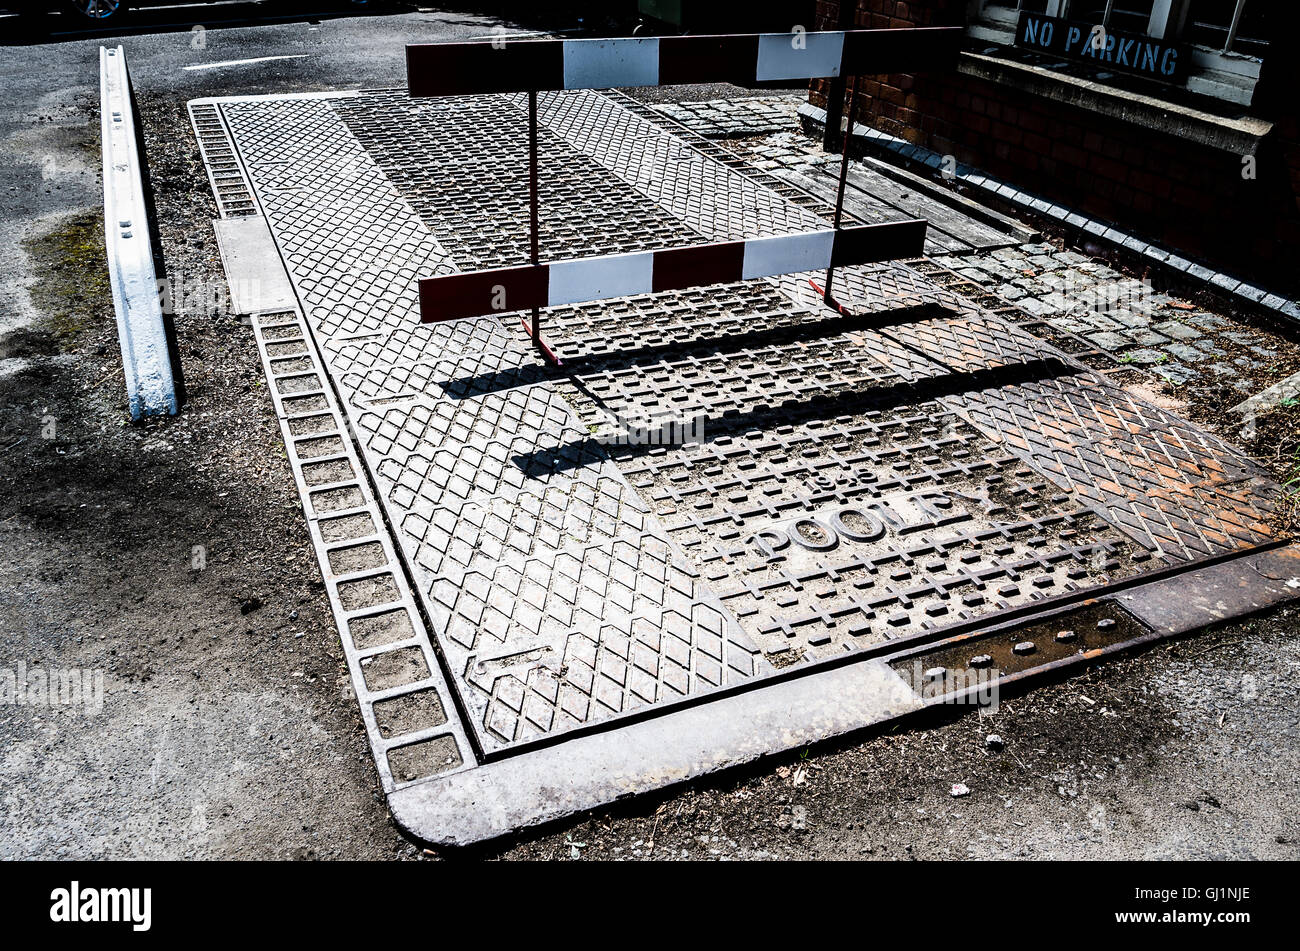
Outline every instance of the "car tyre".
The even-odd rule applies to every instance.
[[[110,24],[115,26],[125,21],[129,13],[129,5],[127,0],[65,0],[65,9],[70,10],[73,16],[84,25],[91,24]]]

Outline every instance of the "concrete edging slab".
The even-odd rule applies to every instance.
[[[389,794],[389,806],[398,824],[414,838],[443,846],[465,846],[605,805],[625,797],[650,791],[858,730],[921,708],[923,702],[882,660],[869,660],[818,675],[780,682],[612,730],[572,739],[564,743],[416,784]]]
[[[101,48],[101,123],[103,159],[105,242],[120,342],[129,409],[132,418],[176,413],[179,407],[174,369],[160,300],[150,237],[151,232],[128,71],[123,47]]]
[[[297,300],[264,218],[258,214],[243,217],[215,219],[213,225],[235,312],[246,315],[277,310],[290,310],[296,307]]]
[[[389,793],[389,806],[400,827],[413,838],[439,846],[462,847],[591,810],[613,802],[886,723],[926,709],[972,701],[969,692],[922,696],[890,666],[913,659],[921,667],[963,642],[968,652],[981,651],[992,638],[1017,639],[1025,626],[1076,616],[1082,606],[1116,606],[1136,621],[1137,634],[1116,643],[1009,672],[980,688],[1021,686],[1044,677],[1069,673],[1100,660],[1300,599],[1300,547],[1293,546],[1254,553],[1138,585],[1132,588],[969,634],[827,669],[813,667],[785,680],[779,675],[758,681],[744,691],[620,727],[413,784]]]

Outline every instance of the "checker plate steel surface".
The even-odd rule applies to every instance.
[[[1135,397],[1037,338],[897,263],[837,271],[838,314],[799,275],[547,309],[542,327],[565,366],[549,367],[527,343],[516,314],[420,325],[416,278],[527,261],[526,103],[518,96],[412,100],[396,91],[327,96],[213,100],[190,104],[217,182],[245,181],[257,204],[230,213],[265,215],[408,577],[477,762],[513,757],[784,678],[790,667],[816,670],[857,651],[874,657],[956,627],[1097,594],[1146,575],[1275,544],[1268,520],[1280,488],[1230,445]],[[822,205],[730,160],[620,96],[568,91],[540,97],[542,261],[827,228]]]

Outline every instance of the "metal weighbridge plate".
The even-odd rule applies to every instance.
[[[944,698],[916,672],[993,659],[1006,682],[1282,601],[1300,567],[1268,525],[1280,488],[1233,447],[1130,394],[1050,345],[898,263],[837,271],[837,313],[799,275],[551,309],[545,327],[563,367],[547,366],[521,331],[517,314],[420,325],[417,278],[527,262],[528,198],[525,101],[519,96],[425,99],[384,92],[194,101],[190,111],[223,219],[263,217],[297,302],[252,317],[385,791],[398,822],[422,840],[467,843],[897,716]],[[830,210],[819,198],[751,169],[620,95],[565,91],[541,96],[541,259],[600,255],[827,228]],[[1190,577],[1198,596],[1179,595],[1181,614],[1160,607]]]

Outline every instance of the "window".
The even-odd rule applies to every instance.
[[[1154,0],[1092,0],[1088,2],[1081,0],[1074,0],[1070,5],[1069,16],[1074,19],[1101,24],[1110,29],[1147,34],[1154,5]]]
[[[1191,0],[1184,25],[1184,38],[1193,43],[1221,52],[1236,52],[1259,57],[1267,47],[1269,4],[1258,0],[1248,3],[1238,0]]]
[[[1020,10],[1059,16],[1065,5],[1065,0],[995,0],[971,0],[971,23],[967,31],[977,39],[1010,45],[1013,41]]]
[[[1250,103],[1262,56],[1267,52],[1272,0],[971,0],[970,35],[976,39],[1013,46],[1015,29],[1021,10],[1101,24],[1116,30],[1165,38],[1176,37],[1190,46],[1192,67],[1186,86],[1190,91],[1244,105]]]

